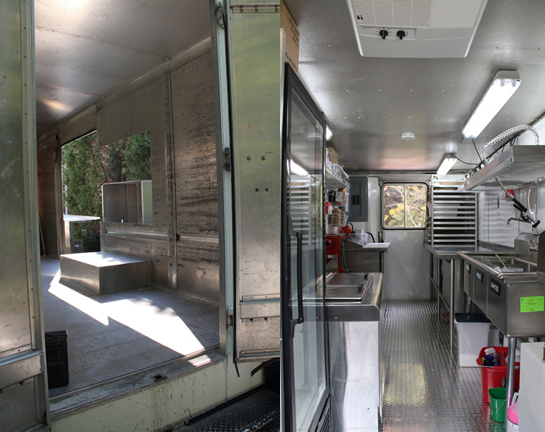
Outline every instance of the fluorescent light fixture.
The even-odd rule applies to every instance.
[[[310,174],[305,169],[296,163],[292,160],[290,162],[290,172],[291,174],[295,174],[301,176],[307,176]]]
[[[333,134],[329,127],[326,124],[326,132],[325,137],[326,135],[326,141],[330,141],[332,139],[333,135]]]
[[[519,75],[516,71],[499,71],[496,75],[480,102],[463,129],[462,133],[465,138],[476,138],[495,116],[520,86],[521,82]]]
[[[446,175],[455,164],[458,160],[452,155],[447,155],[443,160],[440,166],[437,171],[437,175]]]

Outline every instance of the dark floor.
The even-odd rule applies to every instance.
[[[495,423],[490,418],[489,405],[482,402],[481,378],[480,368],[458,367],[457,352],[450,353],[448,320],[437,317],[437,301],[383,302],[385,314],[382,351],[383,379],[383,432],[505,432],[504,424]]]
[[[68,353],[70,382],[68,386],[50,389],[50,398],[55,396],[160,364],[217,345],[219,341],[219,315],[216,307],[153,287],[138,290],[99,296],[85,295],[59,283],[59,260],[44,258],[42,262],[42,288],[45,331],[68,330]]]

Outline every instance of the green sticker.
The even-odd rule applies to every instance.
[[[520,313],[531,312],[541,312],[545,311],[545,296],[533,296],[531,297],[521,297],[520,302]]]

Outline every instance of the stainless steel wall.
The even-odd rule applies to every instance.
[[[178,262],[177,279],[178,291],[219,303],[219,249],[218,204],[213,79],[211,52],[172,72],[172,99],[176,184],[176,217],[179,239],[177,243]]]
[[[153,210],[153,222],[151,227],[142,225],[102,222],[101,250],[152,259],[152,273],[153,283],[162,286],[168,286],[167,275],[168,264],[167,243],[166,235],[161,240],[129,235],[108,235],[109,231],[121,232],[125,230],[136,230],[144,232],[157,232],[166,234],[167,214],[165,171],[163,79],[157,79],[98,111],[98,125],[97,132],[99,145],[105,145],[136,134],[149,130],[151,143]]]
[[[514,238],[519,234],[519,222],[511,222],[507,226],[507,220],[511,217],[518,217],[512,205],[511,201],[505,198],[505,193],[500,190],[493,190],[480,193],[479,200],[479,240],[482,241],[512,247],[514,246]],[[527,232],[531,231],[529,224],[524,224],[527,228]]]
[[[45,252],[48,256],[55,257],[59,256],[57,240],[56,202],[55,191],[55,157],[56,139],[53,138],[48,142],[49,146],[44,145],[38,157],[38,168],[40,195],[40,210],[42,231],[45,247]]]
[[[98,112],[98,140],[100,145],[106,145],[142,132],[149,130],[151,142],[153,202],[153,224],[156,229],[165,229],[166,225],[165,166],[164,137],[164,125],[163,82],[161,78],[141,88]]]
[[[210,42],[205,41],[194,48],[181,59],[173,60],[174,70],[166,67],[147,76],[64,123],[58,133],[63,144],[91,131],[96,127],[99,143],[103,145],[149,130],[151,139],[153,199],[153,224],[139,225],[112,223],[103,223],[102,250],[152,259],[153,283],[209,302],[219,303],[218,209],[213,84]],[[57,236],[55,221],[60,216],[55,208],[55,183],[53,175],[41,179],[42,205],[44,212],[44,233],[49,254],[55,256],[54,240]],[[174,164],[169,168],[166,149],[168,121],[166,112],[171,117]],[[55,150],[56,142],[49,133],[42,141],[41,154]],[[171,197],[167,195],[167,174],[175,184],[176,195]],[[169,270],[171,262],[176,268],[174,282],[169,284]],[[169,239],[178,239],[174,252],[169,252]],[[171,86],[165,91],[165,74],[170,78]],[[177,227],[176,232],[168,233],[171,226]],[[176,224],[169,225],[170,218],[174,217]],[[169,109],[167,98],[172,101]]]
[[[26,430],[48,422],[48,399],[46,394],[41,307],[41,286],[40,282],[37,177],[37,170],[34,62],[34,38],[33,3],[29,0],[0,2],[0,107],[0,250],[2,257],[0,261],[0,430]]]

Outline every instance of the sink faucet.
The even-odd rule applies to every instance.
[[[532,226],[532,233],[537,236],[538,234],[536,226],[533,221],[534,220],[527,220],[520,218],[510,217],[507,221],[507,225],[509,225],[510,221],[514,221],[531,224]],[[535,241],[530,243],[532,244],[530,245],[535,244],[537,245],[537,241]],[[531,249],[529,250],[533,250],[535,249]]]

